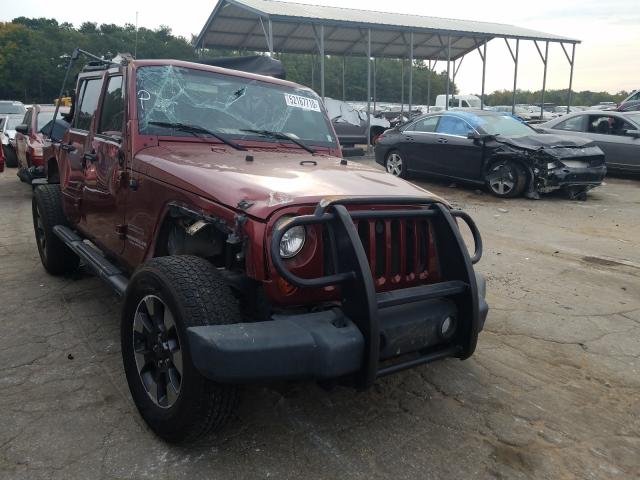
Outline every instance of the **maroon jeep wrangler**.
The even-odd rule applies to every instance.
[[[79,74],[71,123],[47,168],[49,183],[36,187],[33,203],[33,220],[39,253],[45,269],[53,275],[68,274],[82,262],[124,297],[121,322],[121,344],[124,367],[133,400],[145,421],[159,436],[171,442],[190,441],[222,425],[232,414],[240,384],[306,379],[367,389],[380,377],[446,357],[468,358],[474,351],[487,314],[484,279],[472,269],[481,256],[481,236],[470,217],[429,192],[385,172],[345,161],[321,99],[309,88],[274,78],[181,61],[123,59],[120,63],[90,64]],[[475,253],[470,257],[457,225],[460,219],[469,226],[475,241]]]

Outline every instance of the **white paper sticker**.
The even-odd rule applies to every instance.
[[[285,99],[287,106],[320,112],[320,106],[318,101],[314,99],[297,95],[285,93]]]

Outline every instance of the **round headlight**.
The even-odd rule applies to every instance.
[[[296,255],[301,251],[304,245],[306,237],[306,231],[304,226],[296,226],[286,230],[280,241],[279,250],[280,256],[285,259],[294,257]],[[291,217],[284,217],[275,224],[277,229],[283,222],[287,221]]]

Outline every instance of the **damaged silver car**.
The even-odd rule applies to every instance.
[[[480,110],[466,111],[453,110],[419,117],[409,123],[387,131],[379,138],[375,150],[377,162],[385,167],[388,173],[402,177],[424,174],[445,177],[466,182],[486,185],[493,195],[508,198],[524,195],[530,198],[539,198],[540,194],[562,189],[572,198],[584,199],[589,190],[601,184],[606,172],[605,157],[601,149],[592,141],[569,136],[542,134],[508,114]]]

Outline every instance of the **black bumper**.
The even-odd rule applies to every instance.
[[[560,188],[581,186],[587,188],[592,188],[600,185],[604,179],[607,171],[606,164],[597,166],[583,167],[571,167],[565,166],[552,170],[544,181],[546,188],[555,189]]]
[[[360,328],[338,308],[332,310],[303,314],[273,316],[272,321],[213,326],[192,327],[187,330],[193,363],[201,374],[215,381],[225,383],[245,383],[300,379],[328,380],[347,376],[361,370],[364,361],[365,339]],[[441,325],[448,317],[457,323],[462,323],[456,303],[446,296],[448,292],[439,289],[445,296],[389,306],[379,313],[380,335],[380,361],[391,361],[396,357],[422,352],[423,363],[450,356],[459,356],[461,350],[454,345],[455,331],[445,338],[441,334]],[[483,328],[488,311],[485,295],[485,279],[477,273],[479,330]],[[394,371],[392,366],[377,372],[381,376]]]

